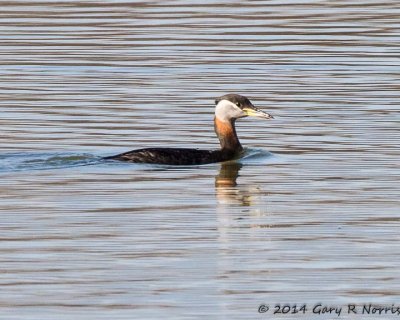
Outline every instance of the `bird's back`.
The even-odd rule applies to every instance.
[[[169,165],[196,165],[212,163],[226,161],[234,159],[237,155],[236,152],[224,150],[213,150],[215,151],[183,148],[145,148],[131,151],[114,156],[106,157],[105,159],[124,161],[136,163],[164,164]]]

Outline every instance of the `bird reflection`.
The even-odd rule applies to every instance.
[[[231,161],[222,163],[219,172],[215,177],[215,191],[217,203],[216,209],[217,229],[218,235],[216,243],[218,255],[216,261],[216,273],[222,278],[240,278],[240,274],[244,274],[254,267],[252,263],[257,263],[258,259],[257,255],[252,253],[264,252],[267,242],[270,238],[270,234],[259,230],[269,224],[270,218],[267,211],[267,205],[266,192],[263,191],[261,186],[251,180],[255,172],[259,173],[260,167],[256,168],[244,165],[238,162]],[[246,258],[249,258],[250,264],[245,264],[238,267],[237,258],[246,251]],[[265,276],[265,270],[270,271],[263,265],[256,271]],[[221,286],[217,288],[221,291],[227,290],[226,283],[218,282]],[[242,170],[243,177],[238,173]]]
[[[235,187],[237,184],[236,179],[238,178],[240,169],[242,168],[242,164],[238,162],[230,161],[232,162],[225,162],[221,164],[220,172],[219,173],[215,178],[215,185],[218,191],[218,188],[231,187]]]
[[[245,206],[252,206],[256,200],[260,198],[262,192],[258,186],[250,186],[238,187],[237,183],[237,179],[239,176],[239,172],[243,165],[241,163],[233,161],[222,163],[219,173],[215,178],[215,183],[217,200],[219,204],[227,204]]]

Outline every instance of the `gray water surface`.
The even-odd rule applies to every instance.
[[[400,6],[398,1],[144,1],[44,1],[0,1],[0,315],[0,319],[272,319],[334,319],[337,315],[317,315],[310,310],[318,303],[334,306],[399,303],[400,293],[400,183],[399,152]],[[237,121],[237,130],[248,156],[236,162],[189,167],[152,166],[104,161],[102,157],[138,148],[161,146],[219,148],[213,129],[214,98],[230,92],[243,94],[276,118],[272,122],[249,118]],[[307,304],[307,314],[271,315],[274,304]],[[263,302],[272,309],[264,315],[257,312]],[[343,314],[340,319],[364,319],[362,315]],[[395,315],[383,315],[378,319],[392,319]]]

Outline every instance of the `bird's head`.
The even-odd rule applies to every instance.
[[[219,120],[224,121],[230,121],[235,120],[239,118],[250,116],[267,119],[273,119],[273,116],[259,109],[253,105],[249,99],[243,96],[236,94],[227,94],[216,99],[215,102],[216,104],[215,115]]]

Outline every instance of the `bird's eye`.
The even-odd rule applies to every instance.
[[[238,102],[235,104],[239,107],[241,107],[241,103],[239,102]]]

